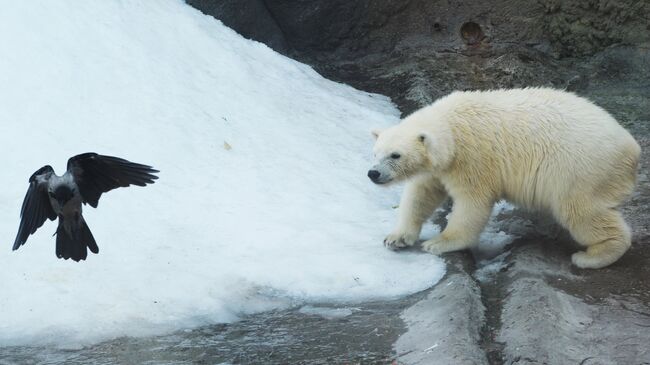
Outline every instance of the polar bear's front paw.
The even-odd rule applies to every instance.
[[[433,238],[426,241],[422,243],[422,249],[427,252],[431,253],[435,255],[439,255],[444,252],[447,252],[444,250],[445,242],[436,238]]]
[[[454,245],[454,241],[447,241],[438,236],[423,242],[422,249],[427,252],[437,255],[448,252],[457,250],[456,245]]]
[[[392,250],[396,250],[402,248],[411,246],[415,244],[418,239],[418,235],[399,233],[392,233],[387,236],[384,240],[384,246]]]

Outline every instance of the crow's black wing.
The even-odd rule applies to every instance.
[[[158,177],[153,174],[158,172],[150,166],[130,162],[120,158],[101,155],[94,153],[85,153],[73,157],[68,160],[67,169],[73,176],[75,182],[79,188],[79,191],[84,203],[87,203],[96,208],[101,194],[119,187],[127,187],[130,185],[144,186],[148,184],[152,184]]]
[[[54,220],[57,216],[50,203],[48,193],[48,180],[54,171],[51,166],[47,165],[39,169],[30,177],[29,181],[30,185],[23,202],[21,212],[21,219],[18,232],[12,250],[16,250],[26,242],[27,238],[37,230],[47,219]]]

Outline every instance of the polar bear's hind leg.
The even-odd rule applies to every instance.
[[[607,266],[618,260],[629,248],[631,244],[631,233],[620,212],[615,208],[599,208],[593,205],[589,209],[584,204],[568,203],[565,208],[560,221],[570,232],[573,238],[581,245],[587,247],[586,251],[580,251],[573,254],[572,259],[573,264],[580,268],[588,268],[595,269]]]

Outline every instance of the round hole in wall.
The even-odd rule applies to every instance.
[[[460,29],[460,34],[466,44],[471,45],[477,44],[484,38],[484,34],[480,26],[476,23],[471,21],[463,24]]]

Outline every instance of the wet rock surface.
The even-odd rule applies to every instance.
[[[68,349],[18,347],[0,348],[0,364],[186,364],[309,364],[390,363],[398,357],[391,345],[406,328],[399,313],[422,298],[424,294],[417,295],[397,300],[348,306],[338,305],[299,307],[287,310],[261,313],[231,324],[208,326],[197,329],[177,332],[170,335],[140,338],[125,337],[101,343],[81,349]]]
[[[471,264],[471,258],[459,253],[449,254],[449,265],[447,275],[422,299],[402,312],[401,317],[407,325],[407,331],[401,335],[394,345],[398,362],[404,364],[488,364],[487,354],[482,347],[482,332],[485,321],[485,307],[482,302],[480,286],[468,272],[473,270],[467,265]]]

